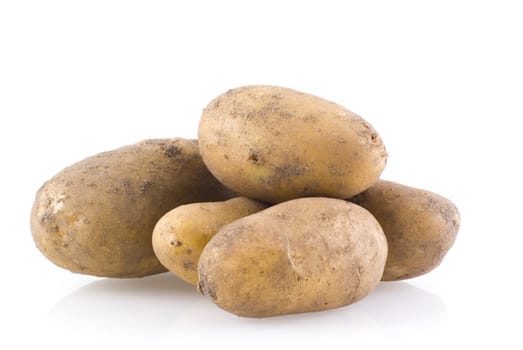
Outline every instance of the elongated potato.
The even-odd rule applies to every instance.
[[[57,265],[74,272],[109,277],[138,277],[166,271],[154,254],[151,242],[152,231],[159,218],[169,210],[181,204],[204,201],[223,200],[233,197],[232,193],[217,181],[206,169],[199,155],[197,141],[180,139],[149,140],[90,157],[65,169],[44,184],[38,191],[31,213],[31,228],[34,240],[39,250],[50,260]]]
[[[252,317],[264,317],[323,310],[350,304],[359,300],[369,293],[380,281],[387,255],[387,244],[381,228],[373,216],[363,208],[343,200],[317,197],[296,199],[279,204],[252,215],[242,218],[227,225],[212,238],[202,252],[199,264],[199,290],[209,295],[219,307],[236,315]]]
[[[380,137],[370,124],[354,113],[334,103],[315,96],[285,88],[270,86],[249,86],[230,90],[213,100],[203,112],[199,126],[199,139],[202,158],[213,175],[228,187],[245,196],[273,203],[301,197],[324,196],[344,199],[361,192],[377,181],[386,164],[387,153]]]
[[[382,227],[387,238],[389,249],[388,257],[383,277],[384,281],[390,281],[406,279],[422,275],[432,270],[438,266],[455,241],[460,222],[459,212],[455,205],[447,199],[431,192],[413,188],[389,181],[380,180],[379,182],[364,192],[350,200],[370,211],[376,218]]]
[[[162,265],[182,279],[196,286],[198,279],[197,267],[201,252],[210,239],[225,225],[238,219],[260,211],[266,208],[267,204],[243,197],[239,197],[222,202],[194,203],[180,206],[170,211],[161,218],[156,225],[153,232],[153,248],[155,253]]]

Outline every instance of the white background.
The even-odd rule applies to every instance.
[[[25,343],[42,349],[115,348],[135,349],[184,348],[318,348],[434,348],[483,345],[505,349],[522,347],[522,271],[521,179],[523,96],[523,14],[518,1],[395,1],[350,3],[346,1],[96,1],[0,1],[0,56],[1,248],[0,349],[21,348]],[[462,224],[456,243],[441,266],[430,274],[403,282],[383,283],[370,296],[355,305],[331,311],[258,320],[240,318],[217,309],[212,302],[169,274],[134,280],[111,280],[73,274],[54,266],[39,253],[32,242],[29,226],[30,207],[39,186],[62,168],[90,155],[144,139],[177,136],[195,138],[200,112],[212,98],[230,88],[251,84],[281,85],[321,96],[343,105],[366,118],[381,133],[390,155],[384,178],[437,192],[453,200],[461,210]]]

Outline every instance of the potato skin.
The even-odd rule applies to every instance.
[[[438,266],[455,241],[460,223],[460,216],[457,208],[451,201],[434,193],[388,181],[381,180],[364,192],[349,200],[365,208],[374,215],[382,227],[387,238],[389,250],[388,257],[382,281],[392,281],[406,279],[422,275],[432,270]]]
[[[197,268],[200,255],[208,241],[225,225],[238,219],[258,212],[266,208],[267,204],[244,197],[238,197],[222,202],[216,202],[196,203],[179,206],[167,213],[159,220],[154,229],[152,241],[154,251],[163,266],[187,282],[196,285],[198,280],[198,273]]]
[[[202,252],[199,264],[199,290],[210,296],[220,308],[240,316],[255,317],[268,317],[286,314],[318,311],[351,304],[366,296],[380,282],[387,254],[387,245],[385,237],[377,221],[365,209],[343,200],[317,197],[296,199],[279,204],[252,215],[240,219],[226,226],[213,237]]]
[[[50,260],[57,265],[73,272],[108,277],[140,277],[166,271],[155,256],[152,248],[151,237],[154,226],[161,216],[174,207],[187,203],[231,198],[235,195],[218,182],[206,169],[199,155],[197,140],[174,139],[148,140],[87,158],[63,170],[48,181],[37,192],[31,215],[31,227],[33,238],[39,250]]]
[[[323,196],[344,199],[361,192],[377,181],[386,164],[387,153],[380,137],[370,124],[354,113],[334,103],[315,96],[282,87],[266,86],[248,86],[230,90],[213,100],[203,112],[199,126],[200,150],[204,161],[212,174],[228,187],[245,196],[273,203],[301,197]]]

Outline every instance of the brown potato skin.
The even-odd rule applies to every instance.
[[[63,170],[48,181],[38,190],[31,214],[31,231],[37,247],[47,258],[57,265],[73,272],[106,277],[140,277],[166,271],[153,253],[151,237],[154,226],[160,217],[172,208],[185,203],[227,199],[233,197],[233,193],[220,184],[208,171],[200,158],[196,140],[170,139],[148,140],[87,158]]]
[[[199,290],[213,299],[220,308],[240,316],[253,317],[268,317],[289,314],[324,310],[351,304],[361,299],[377,286],[381,278],[387,254],[386,239],[377,221],[365,209],[344,200],[316,197],[291,200],[274,206],[252,215],[240,219],[226,226],[211,239],[200,256],[199,269]]]
[[[455,241],[460,223],[460,216],[457,208],[450,200],[431,192],[414,188],[388,181],[381,180],[364,192],[350,199],[350,201],[362,206],[375,216],[382,227],[388,242],[389,252],[382,281],[393,281],[411,278],[425,274],[438,266]]]
[[[154,229],[152,239],[154,252],[162,264],[170,271],[187,282],[196,285],[198,281],[198,265],[200,254],[210,239],[225,225],[238,219],[255,213],[264,209],[269,205],[244,197],[238,197],[221,202],[196,203],[179,206],[167,213],[159,220]]]
[[[204,162],[215,177],[228,187],[245,196],[272,203],[303,197],[322,196],[345,199],[363,191],[377,181],[386,164],[387,154],[381,138],[370,124],[359,116],[341,106],[318,97],[282,87],[268,86],[247,86],[230,90],[214,99],[203,112],[199,126],[200,149]]]

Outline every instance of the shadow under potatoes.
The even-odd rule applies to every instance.
[[[48,314],[48,320],[58,327],[82,329],[86,327],[90,329],[94,328],[99,332],[112,332],[124,329],[127,331],[148,329],[152,332],[161,332],[167,329],[174,329],[181,331],[208,328],[216,331],[233,327],[258,329],[260,327],[269,332],[289,331],[299,333],[313,326],[317,332],[336,332],[341,329],[375,332],[378,328],[385,334],[394,333],[401,329],[420,330],[445,325],[447,320],[446,308],[438,296],[405,282],[383,282],[369,295],[359,302],[345,307],[319,312],[291,315],[262,319],[241,318],[224,311],[215,306],[209,298],[203,296],[191,285],[168,273],[163,274],[136,279],[105,279],[93,282],[78,289],[58,302]]]

